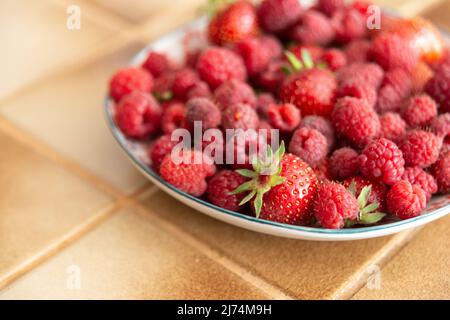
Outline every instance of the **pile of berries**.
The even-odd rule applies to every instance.
[[[206,200],[222,208],[281,223],[336,229],[378,224],[388,215],[392,218],[407,219],[421,215],[434,194],[450,194],[450,54],[433,25],[422,19],[395,19],[382,15],[382,30],[369,30],[367,25],[369,3],[362,1],[348,4],[341,0],[320,0],[311,8],[303,8],[297,0],[263,0],[258,6],[246,0],[236,0],[213,8],[215,12],[206,31],[209,44],[194,51],[186,49],[186,62],[177,65],[166,53],[151,51],[142,65],[121,69],[111,78],[109,92],[115,104],[116,124],[127,137],[148,143],[149,165],[169,183],[183,191]],[[278,129],[279,135],[270,135],[268,140],[280,139],[278,150],[273,150],[253,136],[231,143],[238,147],[233,152],[245,160],[241,163],[216,163],[203,152],[213,143],[222,147],[214,150],[216,154],[226,153],[229,142],[217,134],[178,152],[178,161],[172,156],[180,136],[172,134],[179,128],[192,133],[199,122],[204,132],[224,132],[229,129],[239,130]],[[249,145],[255,144],[263,150],[258,157],[250,157]]]

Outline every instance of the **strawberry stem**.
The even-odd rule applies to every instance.
[[[282,168],[280,163],[285,151],[284,141],[282,142],[278,150],[274,153],[268,145],[266,157],[254,159],[253,166],[253,170],[243,169],[236,170],[236,172],[245,177],[252,180],[247,181],[230,193],[233,194],[237,194],[245,192],[249,192],[239,205],[242,205],[254,199],[254,207],[257,219],[259,217],[263,204],[263,196],[274,187],[285,182],[285,177],[281,176],[281,170]],[[263,179],[260,177],[266,177]]]
[[[359,210],[358,216],[356,220],[347,220],[344,227],[350,227],[356,224],[360,224],[367,225],[374,224],[378,222],[383,219],[386,214],[381,212],[376,211],[379,207],[379,203],[375,202],[368,204],[368,200],[372,191],[372,185],[368,185],[363,188],[360,193],[357,199]],[[348,190],[352,195],[356,196],[356,185],[354,179],[349,186]]]

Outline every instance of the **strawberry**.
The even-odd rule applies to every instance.
[[[238,194],[244,192],[248,193],[246,197],[241,201],[240,206],[252,199],[252,209],[255,213],[257,218],[283,223],[298,225],[308,223],[312,216],[311,210],[318,183],[317,178],[312,168],[298,157],[289,153],[285,154],[285,149],[283,141],[279,149],[272,155],[272,149],[268,148],[267,157],[270,161],[265,161],[261,158],[256,160],[252,170],[242,169],[236,171],[241,175],[250,179],[236,189],[233,193]]]
[[[239,1],[229,6],[217,14],[210,23],[208,29],[208,35],[211,42],[218,45],[234,44],[246,38],[257,35],[259,32],[258,22],[256,9],[250,2],[243,0],[244,1]]]
[[[297,106],[301,111],[301,115],[307,115],[314,114],[328,117],[332,112],[335,100],[337,85],[336,79],[331,72],[325,69],[321,69],[314,67],[311,57],[307,51],[303,51],[303,63],[296,58],[293,53],[287,53],[288,58],[293,66],[295,70],[302,70],[304,66],[306,69],[288,78],[285,83],[281,86],[280,93],[281,100],[286,103],[291,103]]]

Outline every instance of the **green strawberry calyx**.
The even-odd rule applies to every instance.
[[[299,72],[303,70],[307,70],[312,69],[316,67],[322,69],[327,67],[325,63],[320,63],[315,65],[310,52],[306,49],[301,49],[301,60],[295,54],[290,51],[285,51],[284,53],[289,63],[289,66],[285,66],[282,70],[285,74],[290,75]]]
[[[231,192],[231,194],[238,194],[248,192],[245,198],[241,201],[239,205],[243,205],[253,199],[254,199],[254,205],[256,217],[259,218],[263,203],[263,196],[274,187],[281,184],[285,181],[285,177],[280,175],[282,170],[281,161],[285,152],[284,142],[281,142],[281,144],[277,151],[273,152],[272,148],[268,145],[265,157],[254,157],[252,163],[253,170],[247,169],[239,169],[235,171],[245,177],[250,179]]]
[[[386,215],[385,213],[377,211],[379,207],[379,202],[368,203],[369,198],[372,190],[372,186],[368,185],[363,188],[360,193],[357,199],[359,210],[358,216],[356,220],[349,220],[346,222],[346,226],[352,226],[356,224],[370,225],[378,222],[383,219]],[[353,181],[348,188],[348,190],[352,195],[356,196],[357,191],[355,181]]]

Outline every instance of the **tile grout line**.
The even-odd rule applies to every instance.
[[[279,299],[292,300],[296,298],[290,296],[280,288],[270,283],[264,279],[250,272],[241,265],[219,253],[218,251],[199,240],[187,232],[164,219],[159,217],[134,199],[131,199],[129,205],[145,217],[154,221],[167,232],[182,242],[187,244],[216,263],[217,263],[264,293],[271,299]],[[155,185],[149,190],[146,192],[150,195],[160,190]]]
[[[346,299],[350,299],[362,289],[371,275],[369,272],[371,266],[375,266],[379,267],[381,274],[385,265],[386,265],[420,232],[425,227],[418,227],[414,229],[406,231],[396,235],[386,244],[374,254],[372,259],[368,261],[356,270],[350,279],[343,284],[337,289],[335,294],[329,296],[329,299],[337,300]]]
[[[24,145],[45,157],[94,186],[98,189],[108,194],[113,196],[117,199],[122,199],[127,197],[121,191],[96,176],[86,169],[84,168],[74,161],[66,157],[55,150],[50,146],[44,142],[34,137],[28,132],[17,127],[2,116],[0,114],[0,130],[9,135]]]
[[[0,277],[0,292],[8,286],[21,277],[47,261],[52,257],[58,254],[81,238],[117,212],[126,202],[119,200],[109,205],[65,234],[59,239],[40,250],[40,253],[34,255],[26,259],[4,275]]]

